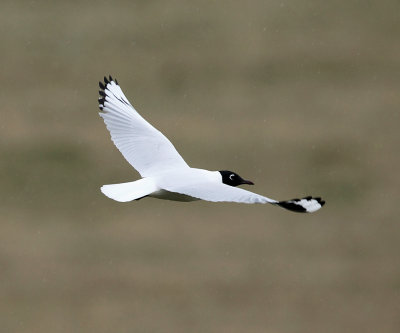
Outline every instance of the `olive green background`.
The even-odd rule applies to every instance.
[[[400,80],[400,5],[398,1],[118,1],[5,1],[0,4],[1,80],[0,101],[0,332],[325,332],[400,332],[399,130]],[[201,202],[183,203],[149,199],[123,204],[108,199],[99,192],[100,185],[135,180],[138,176],[113,145],[97,110],[98,82],[106,73],[117,77],[128,99],[147,120],[164,132],[191,166],[213,170],[230,169],[257,184],[249,189],[280,200],[307,195],[320,195],[328,202],[322,210],[312,215],[295,214],[272,206]]]

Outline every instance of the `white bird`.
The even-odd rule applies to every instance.
[[[295,212],[316,212],[326,203],[318,197],[314,198],[310,196],[300,199],[279,201],[236,187],[243,184],[254,185],[251,181],[245,180],[235,173],[227,170],[217,171],[210,171],[202,169],[192,168],[186,163],[169,140],[158,130],[145,120],[134,108],[125,96],[116,80],[109,76],[109,78],[104,77],[104,83],[100,82],[99,101],[100,115],[103,119],[114,143],[125,158],[140,174],[142,178],[136,181],[118,184],[103,185],[100,190],[108,197],[120,202],[126,202],[147,197],[178,201],[186,201],[203,200],[215,202],[234,202],[251,204],[256,203],[267,203],[279,206]]]

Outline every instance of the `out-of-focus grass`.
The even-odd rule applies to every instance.
[[[400,270],[399,266],[398,191],[399,93],[399,6],[396,2],[316,1],[255,2],[82,1],[78,2],[24,1],[2,1],[0,8],[2,82],[0,148],[1,219],[0,228],[0,331],[9,332],[189,332],[398,332]],[[296,215],[273,207],[197,202],[186,204],[149,199],[123,205],[104,198],[98,189],[102,184],[129,181],[139,177],[111,143],[109,135],[97,114],[97,80],[109,73],[118,78],[127,96],[143,116],[168,136],[190,165],[214,170],[231,169],[255,182],[254,191],[280,199],[309,194],[324,196],[328,205],[314,215]]]

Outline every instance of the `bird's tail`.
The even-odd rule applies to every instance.
[[[300,199],[294,199],[283,201],[279,201],[275,203],[274,204],[291,211],[305,213],[311,213],[316,211],[320,209],[325,203],[326,202],[319,197],[314,198],[310,196]]]
[[[126,183],[103,185],[101,188],[102,193],[108,197],[114,200],[121,202],[126,202],[139,199],[148,195],[158,190],[158,188],[154,182],[151,178],[143,178],[136,181]]]

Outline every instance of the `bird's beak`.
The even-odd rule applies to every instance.
[[[253,185],[255,184],[251,181],[247,180],[242,180],[241,184]]]

